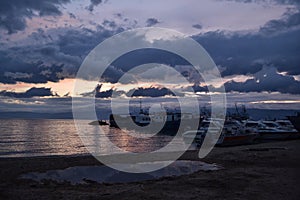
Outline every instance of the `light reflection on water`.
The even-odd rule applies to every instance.
[[[21,157],[32,156],[55,155],[66,155],[87,154],[88,152],[77,133],[73,120],[66,119],[61,120],[38,119],[34,120],[20,119],[0,119],[0,157]],[[157,135],[149,139],[138,139],[130,136],[124,131],[106,126],[101,126],[107,134],[110,140],[121,149],[132,152],[148,152],[156,150],[168,144],[173,138],[172,136]],[[110,149],[109,145],[101,143],[101,138],[106,136],[99,134],[97,136],[100,143],[96,143],[100,146],[102,154],[110,154]],[[93,133],[96,126],[88,125],[88,122],[83,120],[82,123],[87,132]],[[95,139],[95,135],[91,134],[86,136],[90,147],[95,146]],[[178,141],[179,145],[183,141]]]

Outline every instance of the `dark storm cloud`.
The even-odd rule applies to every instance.
[[[171,96],[181,95],[180,96],[184,95],[180,93],[176,93],[176,95],[169,89],[165,88],[158,88],[154,87],[144,88],[140,87],[140,88],[130,90],[130,91],[126,93],[126,96],[131,97],[158,97]]]
[[[101,91],[101,89],[103,85],[104,84],[98,84],[94,90],[90,92],[81,94],[82,96],[89,97],[104,98],[108,98],[112,97],[112,94],[115,93],[115,95],[121,95],[125,93],[124,91],[116,91],[112,89],[107,90],[105,91]]]
[[[61,15],[61,11],[59,10],[59,6],[66,3],[70,2],[70,0],[43,0],[39,1],[35,0],[11,0],[7,1],[0,1],[0,28],[7,30],[8,34],[16,33],[18,31],[24,30],[26,27],[26,19],[30,18],[37,15],[40,16],[47,16],[51,15],[54,16]]]
[[[202,25],[200,24],[195,24],[191,27],[198,29],[202,29]]]
[[[36,83],[45,83],[48,81],[56,82],[61,79],[60,75],[63,71],[63,64],[57,65],[53,64],[48,66],[41,61],[33,62],[26,62],[22,60],[18,57],[14,57],[7,54],[8,53],[0,50],[0,82],[4,83],[13,84],[17,82]]]
[[[244,92],[276,92],[285,93],[296,94],[300,94],[300,81],[295,80],[292,76],[285,76],[277,73],[276,69],[272,67],[268,68],[264,67],[260,72],[256,73],[253,79],[250,79],[244,82],[238,82],[232,81],[225,83],[225,88],[227,92],[233,91]]]
[[[104,91],[101,91],[101,89],[103,85],[102,84],[98,84],[94,90],[90,92],[81,94],[83,96],[87,97],[106,98],[111,98],[114,92],[115,97],[118,96],[125,94],[126,96],[131,97],[163,97],[168,95],[173,96],[175,96],[175,94],[170,90],[166,88],[161,88],[153,87],[143,88],[141,87],[129,90],[127,93],[123,91],[117,91],[112,88],[108,90]],[[176,94],[179,95],[183,96],[183,94],[179,93]]]
[[[103,2],[104,3],[108,1],[106,0],[90,0],[90,4],[87,8],[88,10],[92,12],[94,10],[94,6],[95,7],[102,3]]]
[[[183,58],[178,55],[171,52],[158,49],[146,48],[148,49],[145,49],[135,50],[127,53],[121,56],[112,63],[112,65],[116,67],[114,68],[122,69],[123,73],[137,66],[149,63],[158,63],[173,66],[173,67],[177,65],[189,65],[189,62],[187,61]]]
[[[61,79],[69,77],[74,77],[84,58],[93,48],[105,39],[124,30],[120,27],[116,27],[107,29],[102,25],[98,25],[96,30],[92,30],[84,28],[67,28],[51,29],[48,31],[39,30],[33,33],[28,37],[29,41],[24,44],[8,48],[0,47],[0,82],[12,84],[16,83],[17,81],[31,83],[45,83],[49,81],[57,82]],[[33,42],[30,41],[39,41],[39,45]],[[113,76],[116,72],[112,69]]]
[[[153,26],[159,23],[160,23],[158,19],[154,18],[148,18],[146,21],[146,26],[149,27]]]
[[[58,96],[55,94],[53,94],[50,88],[46,88],[42,87],[43,88],[37,88],[33,87],[26,91],[22,93],[22,92],[20,93],[4,91],[0,91],[0,96],[3,96],[17,98],[26,98],[39,97],[43,97]]]
[[[268,22],[262,27],[260,28],[260,32],[264,33],[265,34],[272,34],[277,33],[282,31],[286,31],[292,28],[299,28],[300,24],[300,13],[299,11],[295,13],[286,13],[283,17],[282,19],[276,20],[272,20]]]
[[[76,19],[76,18],[75,14],[71,13],[68,13],[70,18]]]
[[[68,66],[68,70],[69,74],[75,76],[76,73],[86,55],[97,45],[101,43],[104,40],[120,32],[124,31],[124,29],[115,25],[111,20],[109,23],[105,21],[103,22],[106,26],[109,25],[108,29],[102,25],[98,25],[96,30],[92,30],[84,28],[80,29],[69,29],[60,35],[56,45],[58,46],[59,52],[61,54],[70,56],[74,58],[79,58],[74,60],[78,61]],[[114,67],[108,67],[107,72],[112,74],[103,79],[110,81],[114,80],[115,75],[120,74],[120,71],[112,68]]]
[[[111,20],[104,20],[102,24],[104,27],[116,28],[117,26],[116,22]]]
[[[44,31],[40,29],[31,35],[32,42],[5,49],[0,45],[0,82],[5,83],[15,83],[18,81],[32,83],[44,83],[48,81],[56,81],[68,77],[74,77],[83,59],[94,47],[105,39],[117,33],[124,31],[115,21],[105,20],[100,24],[93,23],[94,29],[89,29],[82,27],[74,28],[63,28],[51,29]],[[259,32],[250,34],[228,33],[220,31],[212,32],[196,35],[193,38],[203,45],[210,54],[216,63],[223,70],[221,75],[254,74],[260,71],[266,65],[271,66],[275,66],[279,72],[285,71],[289,74],[297,75],[300,74],[300,38],[299,40],[300,30],[298,27],[299,21],[299,13],[295,10],[286,13],[280,20],[272,20],[262,26]],[[150,49],[127,55],[116,60],[106,71],[100,81],[116,83],[121,76],[133,67],[150,62],[166,64],[171,66],[188,64],[185,60],[166,52],[154,51]],[[144,94],[152,96],[153,88],[145,91],[138,91],[135,95]],[[147,19],[147,25],[153,25],[160,22],[154,18]],[[99,97],[105,97],[111,95],[111,91],[104,91],[104,93],[99,92]],[[196,85],[193,89],[197,91],[206,91],[206,89]],[[159,91],[157,94],[161,93],[163,95],[165,91]],[[50,2],[65,2],[56,0]],[[33,42],[38,40],[40,44]]]
[[[116,83],[119,81],[119,80],[125,73],[121,68],[115,67],[112,65],[110,65],[105,71],[102,76],[101,79],[101,81],[105,82]]]
[[[203,86],[203,87],[199,85],[196,84],[192,86],[192,88],[195,93],[200,92],[208,92],[208,87],[207,86]]]
[[[104,21],[104,25],[97,25],[96,30],[93,30],[85,28],[81,28],[65,29],[62,34],[59,34],[59,38],[56,42],[56,44],[61,52],[68,55],[77,56],[83,57],[87,55],[94,47],[107,38],[111,37],[111,36],[121,32],[125,30],[121,27],[116,26],[114,22],[112,21]],[[110,27],[109,29],[105,28],[105,25],[108,25],[108,23]]]
[[[173,67],[178,68],[179,73],[184,70],[176,65],[188,65],[189,63],[184,59],[177,55],[167,51],[156,49],[147,48],[149,49],[144,49],[136,50],[129,52],[121,56],[111,63],[111,64],[104,72],[100,80],[104,82],[117,83],[122,76],[130,70],[135,67],[145,64],[151,63],[155,63],[164,64]],[[123,84],[133,83],[134,79],[123,79]],[[192,68],[190,66],[186,66],[189,68]],[[190,76],[195,75],[191,73]],[[190,78],[195,78],[194,76]]]
[[[265,24],[265,25],[260,28],[260,32],[266,34],[266,35],[271,34],[277,33],[282,31],[286,31],[292,28],[299,28],[300,22],[300,1],[296,0],[230,0],[233,1],[245,3],[262,3],[266,4],[271,3],[275,3],[285,5],[291,5],[295,7],[293,8],[288,8],[287,10],[284,14],[281,19],[277,19],[271,20]]]
[[[267,36],[267,35],[259,33],[245,34],[232,33],[228,34],[220,31],[202,34],[192,37],[197,41],[205,48],[212,57],[217,65],[219,65],[222,70],[222,75],[224,76],[242,74],[253,74],[261,70],[263,65],[275,65],[279,71],[294,75],[300,74],[300,36],[300,29],[295,29],[277,34]]]

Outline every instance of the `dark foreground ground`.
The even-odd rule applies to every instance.
[[[100,163],[92,157],[88,156],[68,157],[47,157],[25,158],[0,158],[0,199],[139,199],[228,199],[232,200],[241,199],[254,199],[252,200],[264,199],[281,200],[300,199],[300,140],[289,141],[266,143],[247,146],[232,147],[226,148],[215,148],[203,161],[210,163],[215,163],[224,167],[224,169],[217,171],[206,172],[200,171],[193,174],[176,177],[171,177],[148,181],[133,183],[107,184],[101,184],[93,183],[85,185],[71,185],[67,183],[58,183],[50,182],[42,184],[27,180],[21,180],[17,178],[22,174],[33,171],[39,171],[41,172],[52,169],[62,169],[73,166],[84,165],[94,165]],[[197,159],[197,152],[187,152],[181,159],[189,159],[193,160]]]

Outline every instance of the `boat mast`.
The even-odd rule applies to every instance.
[[[142,111],[142,103],[141,98],[139,98],[140,108],[140,114],[144,113]]]
[[[235,108],[238,116],[240,114],[237,106],[237,102],[235,102]]]

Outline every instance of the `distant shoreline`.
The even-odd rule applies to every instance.
[[[73,119],[73,115],[72,112],[54,113],[47,113],[27,112],[1,112],[0,119],[67,119]],[[254,116],[253,118],[258,121],[259,117],[259,116],[263,116],[260,118],[269,117],[276,117],[276,114],[280,114],[281,118],[285,117],[287,115],[296,115],[297,112],[300,112],[300,109],[265,109],[249,108],[247,110],[250,116]],[[109,116],[110,113],[106,112],[102,114],[102,112],[101,111],[97,111],[99,121],[100,120],[108,120]],[[227,111],[231,112],[235,112],[235,108],[228,108]],[[84,120],[86,119],[81,119]]]

